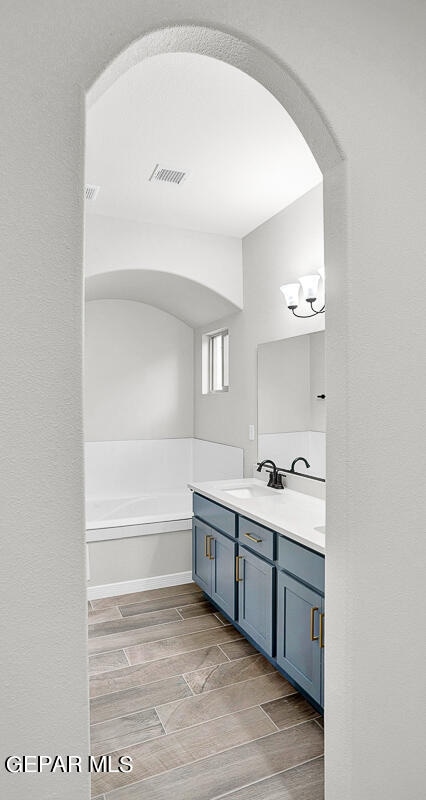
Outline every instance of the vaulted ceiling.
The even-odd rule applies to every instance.
[[[121,76],[88,112],[86,148],[86,182],[101,186],[97,199],[86,203],[86,212],[213,233],[242,237],[295,200],[321,181],[321,173],[303,137],[290,117],[274,97],[256,81],[236,68],[214,59],[194,54],[172,53],[148,58]],[[156,164],[163,168],[187,172],[187,177],[179,184],[149,180]]]

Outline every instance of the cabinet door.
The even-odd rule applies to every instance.
[[[238,585],[238,597],[239,601],[238,620],[240,626],[268,655],[272,655],[273,645],[273,577],[274,567],[243,547],[239,545],[236,569],[236,578]]]
[[[204,523],[194,517],[193,519],[192,552],[192,575],[193,579],[200,587],[204,591],[211,597],[211,578],[212,570],[211,566],[212,562],[209,554],[211,553],[212,529]]]
[[[322,649],[320,645],[320,616],[323,611],[323,597],[313,590],[283,572],[278,572],[278,579],[277,652],[277,662],[307,693],[320,704],[322,700]]]
[[[235,599],[236,595],[235,586],[235,574],[234,570],[235,562],[235,546],[234,542],[218,532],[212,530],[213,538],[210,545],[212,573],[212,584],[211,595],[212,599],[230,618],[235,619]]]

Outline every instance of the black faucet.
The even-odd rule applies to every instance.
[[[307,460],[303,457],[297,457],[292,463],[290,469],[286,469],[278,468],[276,473],[284,473],[291,474],[302,477],[308,478],[316,481],[325,482],[326,479],[315,476],[307,475],[306,473],[302,473],[295,470],[295,465],[300,461],[302,461],[308,470],[311,467]]]
[[[309,470],[310,466],[310,465],[307,460],[303,457],[299,457],[295,459],[294,460],[289,471],[290,473],[294,473],[295,471],[295,466],[298,461],[303,461],[307,469],[308,468]]]
[[[283,476],[273,461],[269,459],[266,459],[259,463],[258,462],[257,471],[261,472],[263,465],[269,465],[273,468],[270,472],[268,483],[268,487],[275,489],[283,490],[285,488],[283,484]]]

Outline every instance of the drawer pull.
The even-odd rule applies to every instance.
[[[204,555],[207,559],[209,557],[208,546],[208,542],[209,538],[208,535],[205,535],[205,542]]]
[[[258,544],[262,542],[263,540],[259,538],[257,538],[251,534],[249,533],[245,533],[244,536],[248,538],[252,541]]]
[[[211,546],[212,540],[214,540],[214,537],[210,535],[210,536],[207,537],[208,541],[208,549],[207,547],[208,553],[208,557],[210,560],[214,560],[214,555],[212,555]]]
[[[319,639],[319,635],[315,636],[315,613],[320,609],[317,607],[313,607],[311,608],[310,617],[310,634],[311,640],[312,642],[320,640]]]
[[[243,579],[240,577],[239,562],[244,558],[240,556],[236,556],[235,572],[235,576],[236,582],[242,582]]]
[[[319,644],[320,648],[324,648],[324,613],[321,613],[319,617]]]

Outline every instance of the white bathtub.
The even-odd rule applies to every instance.
[[[86,529],[88,542],[145,535],[178,530],[186,530],[191,527],[192,511],[192,494],[188,489],[178,492],[159,492],[124,498],[88,499],[86,503]]]
[[[243,451],[239,448],[191,438],[175,439],[87,442],[85,449],[87,571],[89,599],[119,595],[186,583],[192,581],[192,495],[185,487],[192,481],[239,478],[243,476]]]

